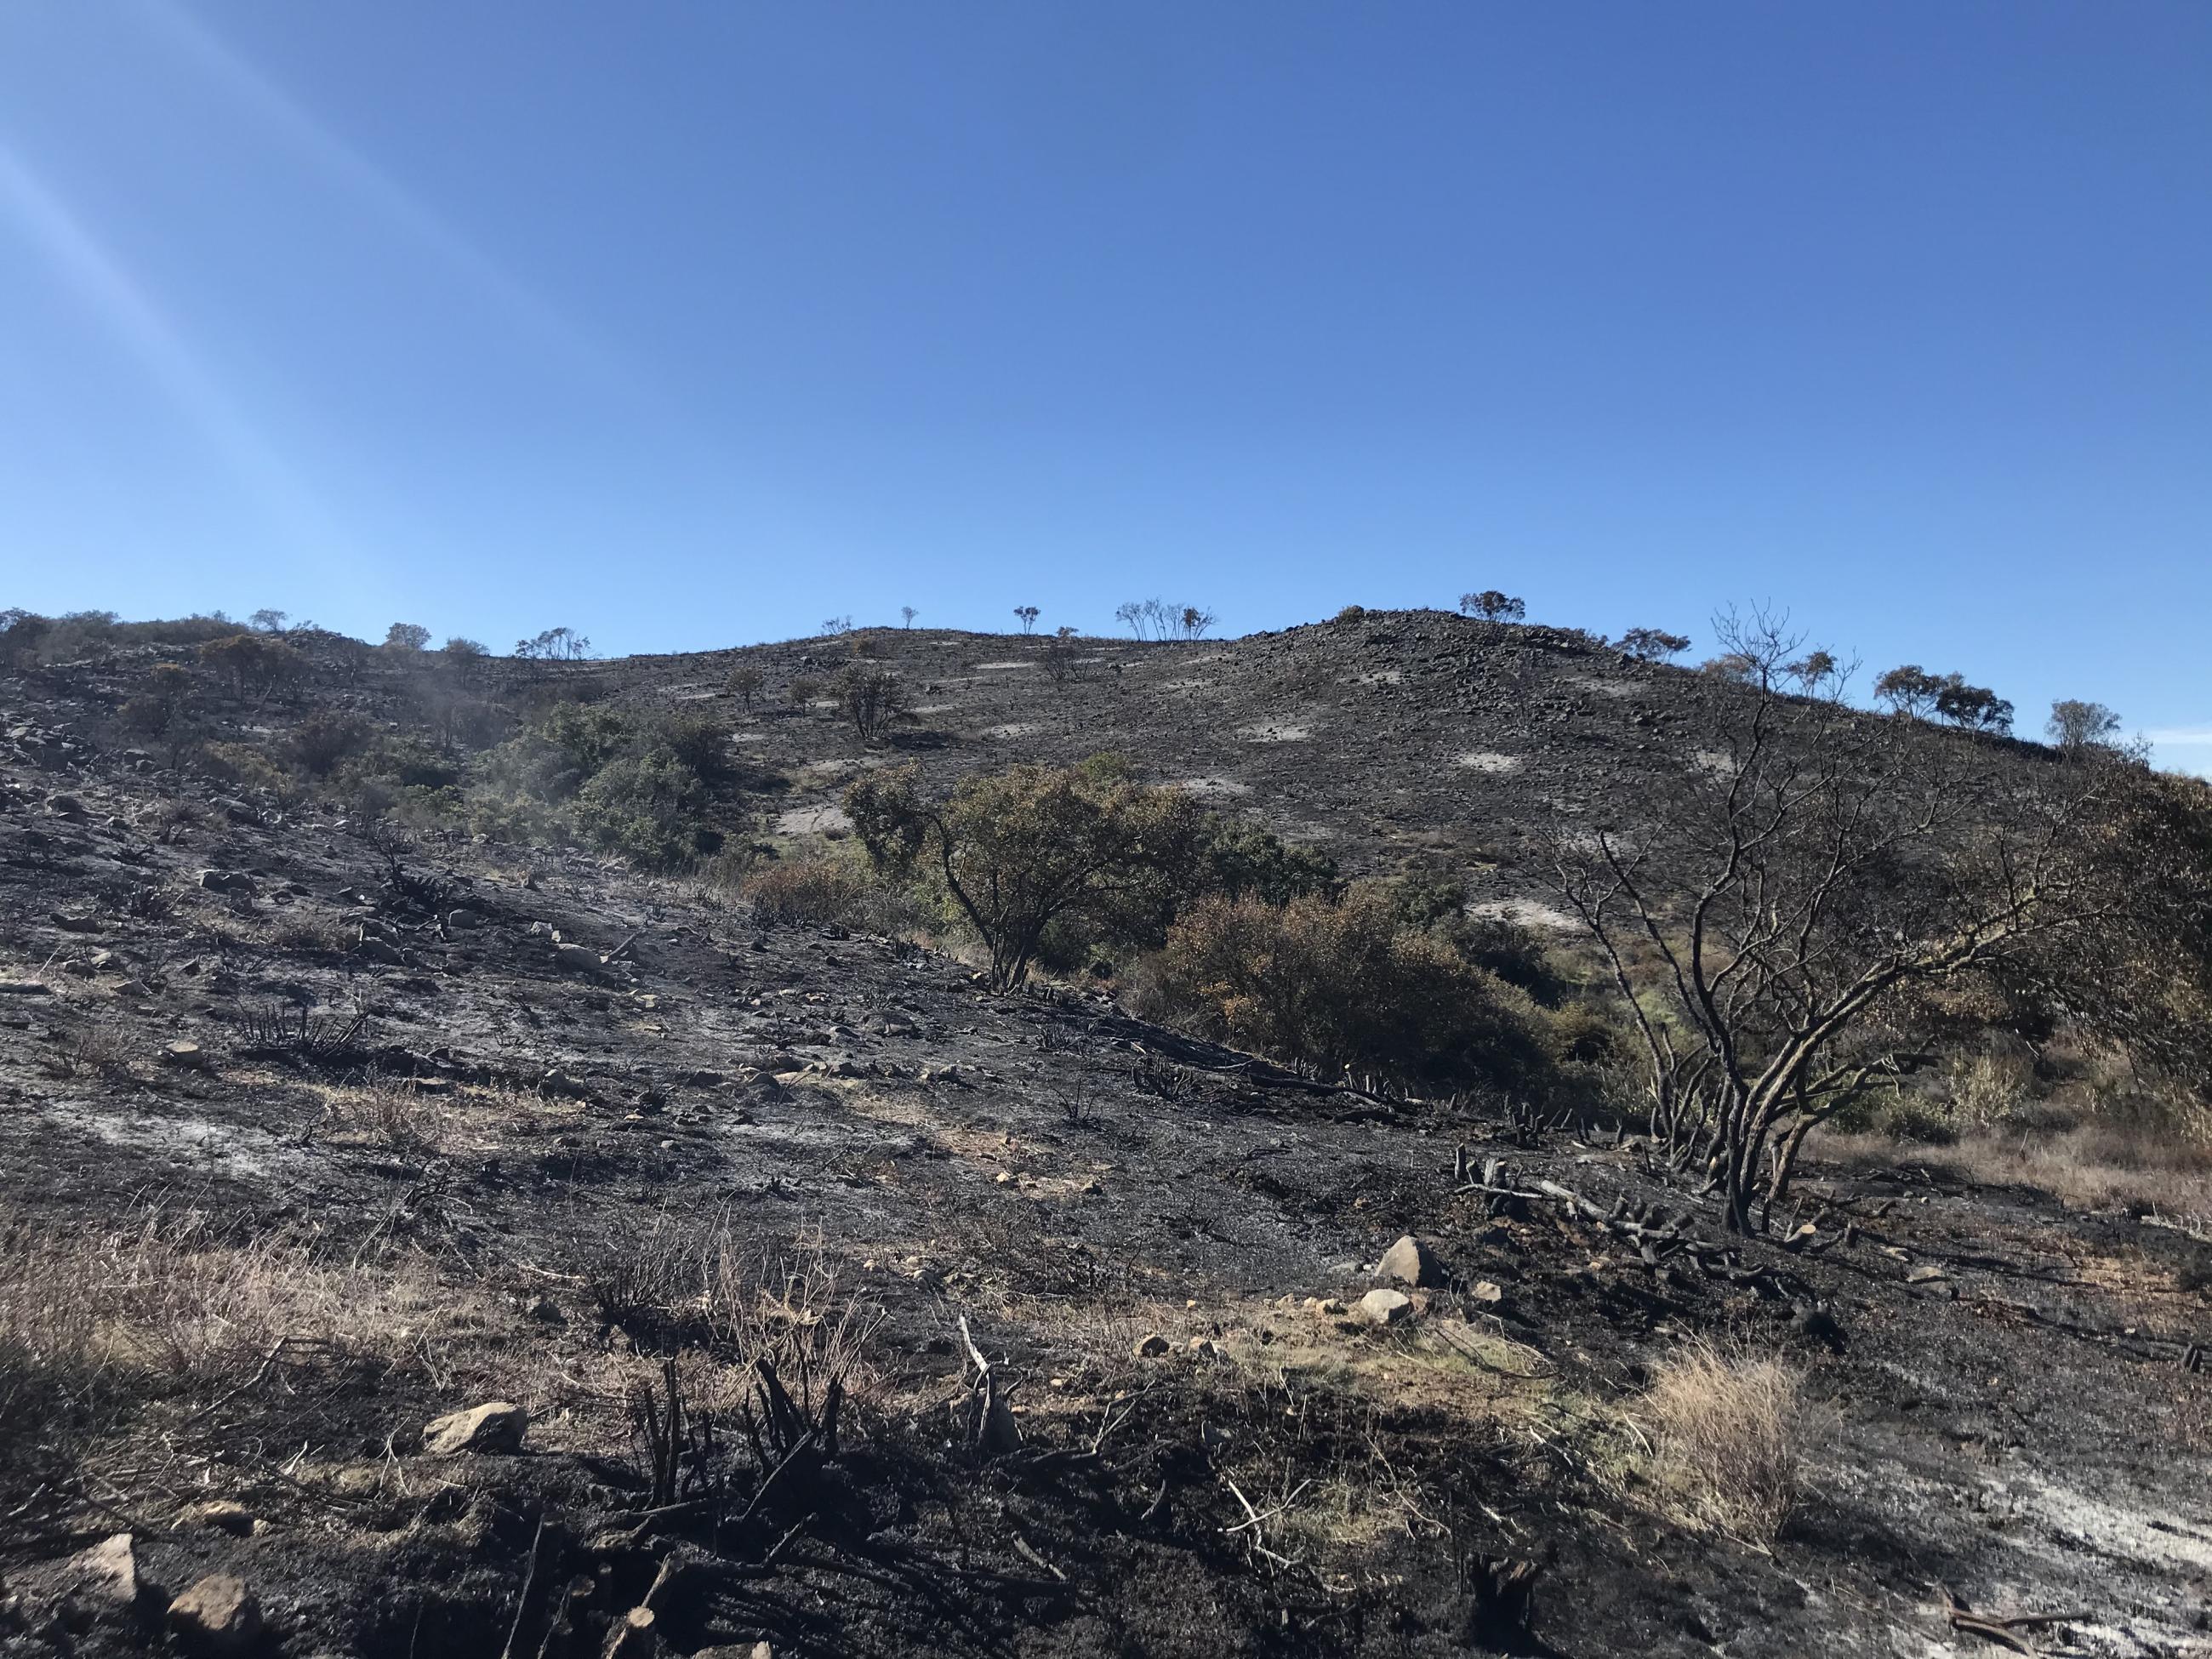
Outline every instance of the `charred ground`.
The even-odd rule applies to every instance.
[[[191,1647],[167,1601],[212,1573],[237,1576],[257,1598],[272,1654],[597,1653],[769,1643],[775,1653],[1912,1653],[1973,1648],[1945,1604],[2065,1620],[2012,1636],[2051,1652],[2212,1651],[2203,1218],[2066,1207],[2039,1191],[1966,1183],[1911,1158],[1812,1170],[1797,1212],[1767,1239],[1737,1240],[1617,1126],[1378,1101],[1313,1085],[1133,1019],[1095,992],[987,993],[951,955],[843,928],[762,927],[740,902],[582,854],[455,836],[379,853],[327,805],[183,775],[116,721],[161,646],[8,678],[0,872],[0,1126],[10,1275],[0,1640],[24,1654]],[[860,769],[909,759],[929,778],[1115,749],[1364,872],[1433,863],[1541,923],[1540,841],[1552,820],[1693,762],[1699,702],[1726,690],[1563,633],[1397,614],[1215,644],[1085,643],[1071,676],[1050,672],[1035,641],[927,633],[872,638],[914,693],[913,720],[875,747],[786,691],[850,659],[850,641],[538,669],[481,692],[495,702],[555,681],[616,706],[708,712],[759,775],[763,840],[834,833],[839,788]],[[1800,1366],[1820,1408],[1806,1500],[1769,1547],[1704,1523],[1666,1476],[1640,1406],[1654,1370],[1698,1336]],[[836,1447],[780,1443],[750,1362],[767,1352],[794,1391],[849,1358]],[[401,677],[371,661],[291,695],[386,724],[415,720]],[[496,1400],[530,1413],[517,1452],[421,1450],[427,1420]],[[1435,1258],[1400,1323],[1356,1316],[1384,1250],[1411,1233]],[[718,1437],[659,1481],[640,1391],[665,1404],[672,1360],[679,1398]],[[136,1584],[113,1596],[84,1553],[127,1533]],[[303,708],[240,698],[218,711],[228,732],[296,722]],[[763,668],[761,707],[742,711],[725,687],[740,661]]]

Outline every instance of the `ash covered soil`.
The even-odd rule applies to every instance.
[[[956,958],[886,939],[755,925],[743,906],[579,855],[457,841],[406,853],[401,877],[313,804],[281,814],[191,785],[197,813],[101,725],[127,677],[87,665],[10,682],[0,760],[0,1177],[16,1298],[62,1322],[88,1284],[150,1314],[63,1399],[0,1396],[21,1424],[0,1497],[0,1653],[231,1651],[295,1655],[780,1654],[1928,1654],[1999,1650],[1946,1611],[2056,1617],[2009,1638],[2039,1652],[2212,1654],[2212,1503],[2207,1485],[2212,1249],[2159,1217],[2071,1213],[2035,1192],[1959,1188],[1914,1166],[1810,1171],[1798,1212],[1746,1242],[1616,1128],[1326,1091],[1129,1018],[1093,993],[987,993]],[[1366,869],[1431,851],[1504,905],[1540,901],[1529,862],[1537,822],[1684,761],[1668,737],[1701,686],[1541,631],[1397,617],[1215,645],[1106,646],[1060,690],[1023,641],[921,634],[899,647],[922,709],[893,748],[932,775],[1116,747]],[[1653,1366],[1698,1336],[1789,1358],[1820,1407],[1804,1499],[1770,1547],[1705,1525],[1658,1466],[1638,1407]],[[798,780],[770,809],[830,828],[840,780],[884,758],[803,714],[742,714],[719,690],[739,655],[793,674],[822,644],[582,667],[627,701],[726,711],[737,748]],[[1411,1234],[1431,1258],[1389,1324],[1364,1311],[1386,1250]],[[833,1446],[803,1358],[852,1355]],[[441,1451],[433,1419],[503,1401],[479,1449]],[[671,1362],[687,1420],[662,1481],[639,1399],[665,1426]],[[779,1354],[799,1430],[776,1422],[742,1359]],[[194,1612],[210,1578],[243,1585],[251,1614]]]

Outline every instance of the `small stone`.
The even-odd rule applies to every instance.
[[[1139,1339],[1132,1348],[1133,1357],[1139,1358],[1154,1358],[1164,1357],[1170,1350],[1170,1343],[1164,1335],[1155,1333]]]
[[[1476,1281],[1468,1292],[1474,1300],[1495,1306],[1503,1303],[1504,1296],[1503,1288],[1494,1282],[1486,1279]]]
[[[423,1451],[429,1455],[448,1455],[468,1452],[514,1452],[520,1448],[529,1418],[524,1407],[507,1401],[493,1401],[435,1419],[423,1428]]]
[[[477,912],[465,908],[456,908],[447,914],[445,920],[447,928],[454,930],[471,930],[483,926],[483,918]]]
[[[365,933],[355,946],[354,954],[368,960],[392,966],[404,965],[404,957],[398,948],[380,939]]]
[[[1948,1275],[1942,1268],[1930,1265],[1912,1267],[1905,1276],[1905,1282],[1911,1285],[1939,1282],[1947,1279]]]
[[[204,1525],[239,1536],[249,1534],[253,1530],[253,1518],[245,1506],[233,1500],[217,1499],[192,1504],[185,1510],[179,1518],[179,1525]]]
[[[190,1654],[226,1656],[247,1651],[261,1632],[261,1616],[258,1601],[242,1579],[225,1573],[202,1577],[171,1602],[167,1619],[180,1645]]]
[[[597,975],[604,966],[599,955],[586,947],[571,943],[564,943],[555,945],[556,965],[562,970]]]
[[[1449,1278],[1445,1269],[1427,1245],[1409,1234],[1400,1237],[1382,1257],[1376,1272],[1378,1280],[1413,1287],[1433,1288],[1444,1285]]]
[[[254,884],[251,878],[242,873],[204,868],[198,875],[198,885],[204,890],[218,892],[251,895],[254,890]]]
[[[84,817],[86,810],[81,800],[72,795],[57,793],[48,796],[45,803],[47,811],[56,816],[72,818]]]
[[[1359,1303],[1359,1313],[1369,1322],[1379,1326],[1395,1325],[1411,1317],[1413,1310],[1412,1300],[1403,1292],[1395,1289],[1379,1288],[1368,1292]]]
[[[178,1040],[167,1043],[161,1051],[161,1057],[164,1064],[182,1069],[198,1070],[205,1068],[209,1063],[207,1055],[198,1043],[187,1040]]]
[[[1328,1317],[1341,1316],[1346,1311],[1345,1304],[1338,1298],[1308,1297],[1302,1304],[1304,1310],[1317,1316]]]
[[[1006,1185],[1016,1183],[1017,1177],[1012,1171],[1000,1170],[994,1177],[995,1184]]]

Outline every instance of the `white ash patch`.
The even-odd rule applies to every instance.
[[[1634,681],[1597,676],[1581,675],[1567,677],[1567,684],[1614,698],[1626,698],[1636,696],[1640,687]]]
[[[1455,757],[1454,763],[1459,767],[1491,774],[1506,774],[1521,770],[1523,762],[1518,757],[1497,752],[1475,750],[1464,752]]]
[[[792,836],[850,830],[851,820],[841,806],[827,804],[790,809],[781,814],[775,822],[777,833]]]
[[[1575,918],[1553,907],[1525,896],[1480,902],[1468,906],[1470,915],[1479,917],[1509,921],[1519,926],[1533,929],[1566,933],[1577,931],[1581,925]]]
[[[1359,685],[1398,684],[1402,683],[1404,676],[1402,669],[1394,668],[1363,672],[1355,676],[1347,683]]]
[[[1237,728],[1234,735],[1247,742],[1267,743],[1305,741],[1311,736],[1310,728],[1304,725],[1285,722],[1259,722]]]
[[[1251,786],[1233,779],[1218,776],[1200,776],[1175,781],[1175,786],[1200,797],[1237,796],[1250,794]]]
[[[1033,734],[1041,728],[1036,722],[1008,722],[988,728],[980,734],[988,740],[1004,740],[1015,739]]]
[[[1036,664],[1030,660],[1007,660],[977,663],[975,666],[977,671],[1000,672],[1024,670],[1035,667]]]

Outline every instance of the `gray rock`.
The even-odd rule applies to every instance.
[[[423,1451],[433,1455],[448,1455],[468,1452],[512,1452],[520,1449],[529,1418],[525,1408],[507,1401],[491,1401],[469,1409],[443,1415],[427,1425],[423,1431]]]
[[[355,946],[354,954],[368,960],[392,966],[404,965],[405,959],[402,952],[394,945],[380,939],[365,934]]]
[[[1381,1281],[1413,1287],[1433,1288],[1444,1285],[1449,1279],[1445,1269],[1427,1245],[1409,1234],[1400,1237],[1382,1256],[1377,1267],[1376,1276]]]
[[[561,943],[555,947],[556,966],[565,971],[597,975],[602,970],[604,965],[599,954],[584,946],[570,943]]]
[[[483,918],[477,912],[465,908],[457,908],[447,914],[446,923],[448,928],[459,931],[471,930],[483,926]]]
[[[198,885],[204,890],[216,892],[251,896],[256,890],[252,878],[240,872],[228,872],[214,869],[204,869],[199,872]]]
[[[92,1598],[129,1605],[136,1601],[139,1589],[132,1534],[118,1532],[81,1553],[71,1565],[77,1576],[76,1589]]]
[[[1395,1289],[1380,1288],[1369,1291],[1362,1299],[1358,1306],[1361,1316],[1370,1322],[1382,1327],[1397,1324],[1412,1317],[1413,1311],[1412,1299],[1402,1291]]]

